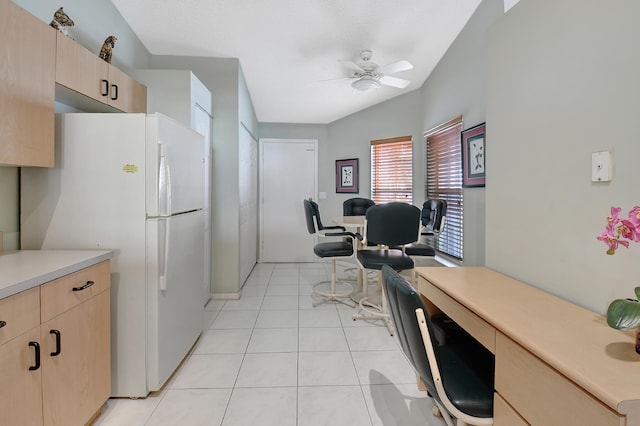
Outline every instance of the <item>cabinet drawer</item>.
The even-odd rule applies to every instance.
[[[511,408],[498,393],[494,393],[494,426],[528,426],[528,424],[525,420],[520,417],[520,415]]]
[[[564,376],[501,333],[496,334],[496,378],[495,383],[496,391],[519,413],[531,424],[567,426],[571,425],[592,426],[620,425],[626,424],[624,418],[607,407]]]
[[[109,288],[110,284],[110,261],[107,260],[95,265],[65,276],[45,284],[41,286],[41,320],[43,323],[66,311]]]
[[[0,300],[0,320],[5,324],[0,329],[0,345],[6,342],[40,324],[40,296],[38,288],[33,288]]]
[[[425,297],[469,333],[492,353],[495,353],[495,337],[496,333],[495,328],[432,284],[420,277],[419,284],[419,291],[421,295]]]

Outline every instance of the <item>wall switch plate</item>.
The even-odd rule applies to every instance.
[[[319,199],[326,199],[327,197],[327,193],[325,192],[319,192]]]
[[[592,152],[592,182],[607,182],[611,181],[611,155],[609,151],[602,151],[598,152]]]

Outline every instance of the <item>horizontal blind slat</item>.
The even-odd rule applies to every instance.
[[[398,201],[412,203],[413,167],[413,150],[411,136],[374,141],[371,141],[371,191],[373,202],[380,203]]]
[[[447,211],[444,230],[440,234],[437,240],[438,250],[459,259],[463,259],[463,210],[462,169],[460,135],[462,129],[462,121],[444,129],[440,129],[437,133],[426,135],[426,194],[428,199],[442,199],[447,201]]]

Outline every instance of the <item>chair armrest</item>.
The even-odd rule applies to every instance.
[[[342,226],[323,226],[323,229],[321,230],[333,230],[338,229],[344,232],[345,230],[346,232],[346,228]]]
[[[348,236],[352,238],[355,238],[355,236],[353,233],[344,231],[346,232],[336,232],[324,233],[321,235],[328,236]]]

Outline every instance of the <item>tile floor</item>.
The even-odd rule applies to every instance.
[[[331,303],[312,307],[312,284],[329,277],[330,266],[325,263],[305,264],[257,264],[243,288],[241,299],[232,301],[211,301],[206,308],[203,333],[191,352],[162,390],[144,399],[110,399],[95,424],[103,426],[119,425],[134,426],[138,425],[307,426],[319,425],[344,426],[400,425],[443,426],[444,421],[431,415],[432,402],[416,386],[416,377],[394,338],[390,336],[381,322],[352,321],[351,316],[356,310],[344,305]]]

